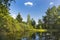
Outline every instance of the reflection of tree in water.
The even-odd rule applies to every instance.
[[[29,31],[28,32],[24,32],[21,36],[21,39],[24,40],[22,39],[27,40],[31,40],[32,39],[31,35],[32,37],[33,32]]]
[[[27,33],[23,35],[23,39],[26,40],[59,40],[59,35],[58,37],[59,33],[57,32],[51,32],[53,33],[49,32],[42,33],[42,34],[41,36],[39,32],[35,33],[30,32],[28,33],[27,31]]]
[[[31,37],[33,38],[31,39],[34,39],[36,38],[36,33],[35,33],[34,34],[33,33]]]

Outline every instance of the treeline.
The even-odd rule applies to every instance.
[[[0,0],[0,40],[20,40],[20,39],[24,33],[25,32],[30,30],[28,29],[41,29],[39,28],[48,29],[46,30],[51,29],[56,29],[60,30],[60,6],[56,7],[56,6],[51,7],[53,8],[48,8],[48,10],[46,12],[46,16],[43,16],[43,20],[39,19],[38,22],[38,24],[36,24],[35,20],[32,18],[31,20],[29,13],[27,17],[27,22],[22,21],[23,19],[20,14],[19,12],[16,18],[17,19],[12,18],[10,15],[9,10],[10,2],[14,0],[3,0],[5,1]]]
[[[46,14],[47,15],[43,17],[44,24],[45,28],[46,28],[49,29],[47,28],[54,29],[60,29],[60,6],[56,7],[56,6],[51,7],[53,8],[48,8]]]
[[[22,18],[19,12],[17,16],[15,20],[13,17],[12,18],[9,12],[9,10],[10,2],[13,0],[0,0],[0,40],[21,40],[19,39],[23,36],[21,35],[24,35],[25,31],[29,30],[27,29],[32,29],[34,28],[30,25],[29,24],[29,17],[28,19],[28,23],[22,21]]]

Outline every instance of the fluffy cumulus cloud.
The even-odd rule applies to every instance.
[[[50,5],[53,5],[54,3],[55,2],[50,2]]]
[[[30,5],[28,6],[33,6],[33,3],[31,2],[25,2],[24,5],[26,6]]]

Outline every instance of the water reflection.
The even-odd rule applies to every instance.
[[[58,40],[56,36],[52,34],[55,32],[52,33],[48,32],[46,32],[41,34],[40,32],[33,32],[29,31],[31,32],[25,32],[24,35],[23,34],[21,40]]]

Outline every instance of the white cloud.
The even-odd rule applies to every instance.
[[[54,3],[55,2],[50,2],[50,5],[53,5]]]
[[[28,6],[33,6],[33,3],[31,2],[25,2],[24,5],[26,6],[30,5]]]

